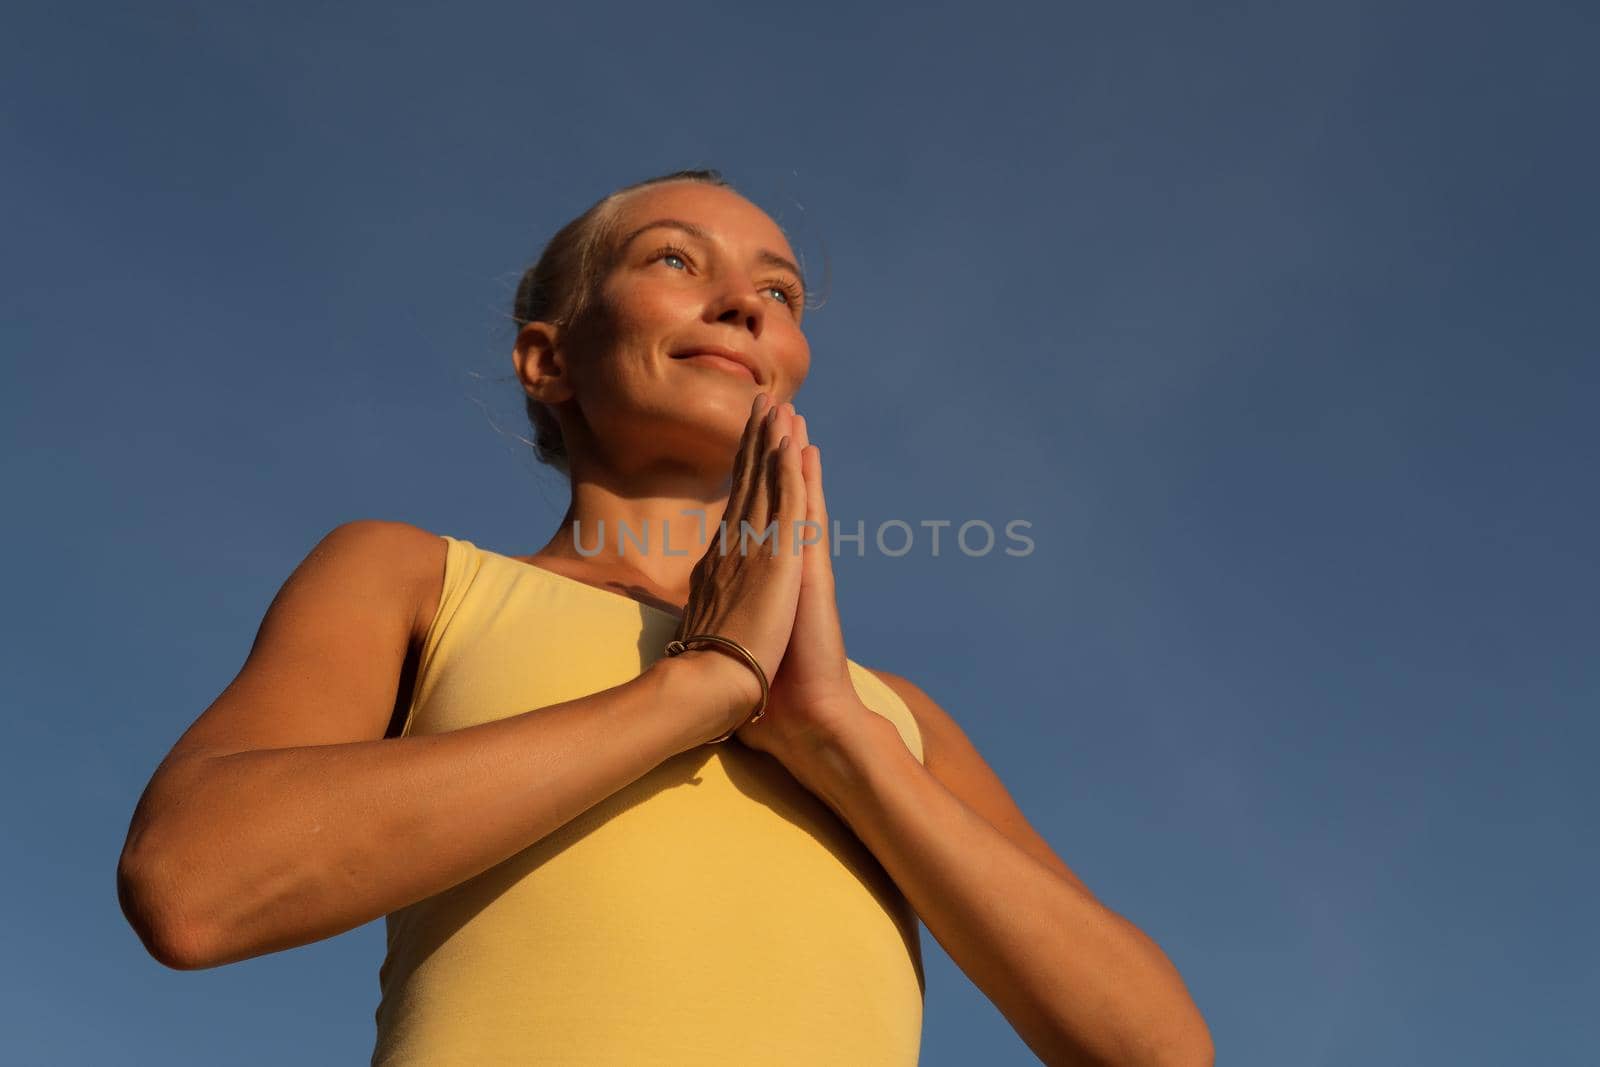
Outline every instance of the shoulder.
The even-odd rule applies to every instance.
[[[362,587],[380,589],[387,595],[401,597],[410,613],[413,638],[423,633],[441,599],[448,546],[444,537],[408,522],[375,518],[359,518],[340,523],[324,535],[310,555],[336,559],[341,567],[362,576]]]
[[[441,562],[446,551],[446,543],[441,536],[407,522],[372,518],[361,518],[340,523],[324,535],[313,552],[337,554],[355,561],[384,565],[393,573],[408,577],[421,574],[431,569],[434,562]]]
[[[965,734],[949,713],[920,687],[902,675],[879,668],[864,667],[897,694],[905,704],[916,722],[923,741],[924,763],[931,769],[939,754],[951,751],[954,745],[967,741]]]
[[[923,690],[908,679],[898,674],[877,667],[864,667],[870,672],[886,684],[905,700],[909,704],[927,702],[931,704],[931,700]],[[912,708],[914,715],[917,709]]]
[[[412,544],[435,540],[442,542],[443,538],[439,535],[408,522],[378,518],[358,518],[342,522],[335,526],[325,535],[325,539],[333,537],[364,540],[370,543],[400,545],[408,542]]]

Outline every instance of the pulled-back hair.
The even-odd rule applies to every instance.
[[[535,264],[525,271],[515,293],[512,315],[519,329],[528,323],[541,320],[570,330],[593,310],[599,289],[610,268],[618,226],[620,201],[628,194],[648,186],[675,181],[693,181],[732,189],[732,185],[714,169],[682,170],[640,181],[613,191],[563,226],[550,238]],[[570,477],[569,457],[557,417],[549,406],[531,396],[525,396],[526,411],[535,434],[534,449],[537,459]]]

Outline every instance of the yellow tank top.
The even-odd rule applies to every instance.
[[[894,1067],[918,1062],[925,985],[916,915],[882,867],[842,820],[770,757],[732,740],[679,753],[525,850],[463,883],[387,915],[373,1064],[394,1067],[497,1064]],[[447,557],[441,601],[426,637],[403,735],[439,734],[574,699],[627,682],[657,659],[677,628],[677,618],[660,609],[446,535]],[[922,738],[906,704],[875,675],[851,660],[847,666],[863,703],[892,722],[920,761]]]

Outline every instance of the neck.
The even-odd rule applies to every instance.
[[[535,556],[565,559],[604,575],[637,575],[662,596],[680,604],[687,602],[693,568],[717,540],[718,526],[726,509],[731,480],[725,471],[714,483],[704,472],[678,469],[629,472],[627,478],[574,468],[570,504],[555,534]]]

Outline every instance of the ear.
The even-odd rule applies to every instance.
[[[517,375],[527,395],[547,404],[558,404],[573,397],[574,389],[568,372],[567,359],[561,344],[561,328],[546,322],[536,321],[525,324],[519,332],[513,352],[513,361]]]

